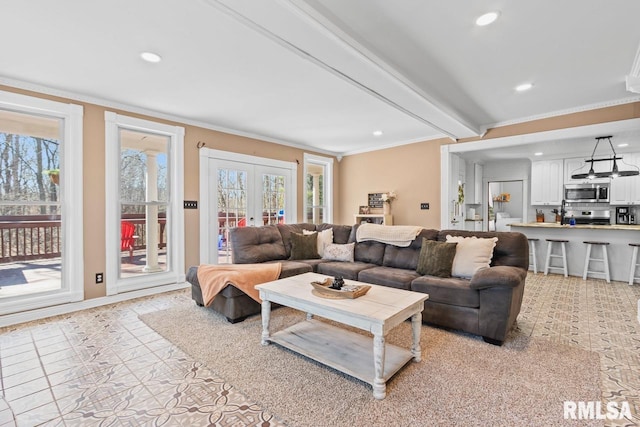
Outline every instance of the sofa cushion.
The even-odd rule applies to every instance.
[[[479,291],[470,287],[470,281],[466,279],[452,277],[450,278],[441,278],[433,276],[420,276],[411,282],[410,290],[429,294],[429,301],[452,305],[476,308],[480,307],[480,302]]]
[[[307,223],[302,223],[300,224],[277,224],[276,226],[281,235],[285,250],[285,258],[289,258],[291,254],[291,243],[290,234],[293,232],[297,233],[302,234],[304,229],[314,231],[316,225]]]
[[[323,255],[323,259],[329,261],[352,262],[354,261],[354,255],[355,243],[349,243],[347,244],[330,244],[326,246]]]
[[[422,246],[419,257],[418,264],[416,270],[419,275],[428,275],[446,278],[451,276],[454,259],[456,255],[456,249],[457,243],[439,242],[423,238]]]
[[[385,249],[386,245],[380,242],[372,241],[368,241],[364,242],[360,242],[355,244],[355,250],[354,259],[361,262],[382,265],[384,256]]]
[[[469,237],[474,236],[481,238],[500,237],[494,249],[491,266],[513,266],[522,268],[527,270],[529,265],[529,247],[526,235],[518,232],[482,232],[462,230],[441,230],[438,234],[438,241],[446,241],[446,235]]]
[[[387,245],[383,243],[374,241],[365,241],[363,242],[357,242],[355,250],[355,261],[380,265],[382,265],[383,261],[385,248]],[[352,227],[348,242],[356,242],[357,231],[361,224],[357,224]]]
[[[379,266],[360,271],[358,275],[358,280],[362,282],[376,284],[400,289],[409,290],[412,281],[420,275],[414,270],[410,270]]]
[[[270,261],[273,262],[281,262],[281,272],[279,277],[280,279],[297,275],[313,271],[313,267],[308,263],[300,261],[294,261],[285,260],[281,261]]]
[[[392,245],[386,245],[382,265],[388,267],[392,267],[412,270],[416,270],[419,256],[422,245],[422,239],[425,238],[429,240],[436,240],[438,236],[438,230],[428,229],[423,229],[414,240],[409,247],[400,247]]]
[[[494,248],[498,239],[497,237],[485,238],[455,236],[447,235],[445,240],[450,243],[457,243],[456,252],[453,262],[452,272],[451,275],[456,277],[471,278],[479,269],[489,268],[493,255]]]
[[[291,245],[290,260],[313,259],[320,258],[317,248],[317,241],[318,235],[316,231],[314,233],[307,235],[296,233],[290,233]]]
[[[328,262],[324,262],[318,265],[318,273],[319,273],[331,276],[341,276],[346,279],[354,280],[358,280],[358,274],[365,269],[376,267],[376,265],[367,263],[357,262],[348,262],[330,261]]]
[[[333,243],[342,244],[349,243],[349,239],[351,232],[352,226],[348,225],[336,225],[324,223],[316,226],[316,231],[323,231],[327,229],[332,229],[333,233]]]
[[[262,227],[241,227],[230,229],[230,239],[232,247],[233,263],[239,264],[254,263],[259,263],[274,260],[282,260],[288,257],[283,243],[282,236],[276,226],[271,225]]]
[[[313,272],[318,272],[318,266],[323,263],[327,261],[326,260],[320,259],[309,259],[305,260],[299,260],[294,262],[297,262],[306,264],[311,267]]]
[[[333,231],[330,227],[329,229],[319,231],[315,231],[303,230],[303,235],[317,234],[317,252],[320,257],[322,257],[324,252],[324,247],[329,244],[333,244]]]

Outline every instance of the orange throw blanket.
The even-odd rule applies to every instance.
[[[269,264],[239,264],[217,265],[199,265],[197,273],[198,279],[202,292],[204,305],[209,306],[217,294],[230,284],[236,287],[248,295],[256,301],[260,303],[259,292],[255,289],[255,285],[272,281],[278,279],[281,271],[281,263],[271,263]]]

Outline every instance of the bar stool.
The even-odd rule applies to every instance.
[[[607,282],[610,283],[610,276],[608,258],[607,247],[610,242],[586,241],[582,242],[587,244],[587,249],[586,253],[585,264],[583,274],[583,280],[586,280],[588,273],[597,274],[604,274]],[[593,245],[597,245],[602,247],[602,258],[597,258],[591,257],[591,251]],[[590,261],[595,261],[602,262],[604,267],[602,271],[589,270],[589,265]]]
[[[633,251],[632,255],[630,272],[629,279],[629,286],[633,285],[635,279],[640,279],[640,277],[635,276],[635,275],[637,268],[640,264],[637,259],[638,253],[638,247],[640,247],[640,243],[630,243],[629,246],[633,247]]]
[[[536,242],[540,240],[537,238],[528,238],[528,239],[530,246],[530,259],[531,263],[534,273],[538,274],[537,273],[537,268],[536,247]]]
[[[548,242],[547,249],[547,253],[546,258],[544,275],[547,275],[550,269],[559,269],[563,270],[565,277],[568,277],[567,261],[566,256],[566,243],[568,243],[568,240],[558,239],[544,239]],[[551,253],[555,243],[561,244],[561,248],[562,254],[560,255]],[[562,258],[562,266],[551,266],[551,258]]]

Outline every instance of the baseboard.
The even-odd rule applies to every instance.
[[[5,315],[0,317],[0,327],[4,327],[46,318],[105,305],[111,304],[128,300],[157,294],[186,288],[190,286],[189,283],[183,282],[173,284],[160,286],[128,292],[120,294],[90,299],[78,302],[64,304]]]

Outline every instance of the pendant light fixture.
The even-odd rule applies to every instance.
[[[571,174],[571,179],[582,179],[589,178],[587,179],[604,178],[613,178],[640,175],[640,168],[633,166],[637,170],[619,170],[617,160],[622,160],[622,157],[617,156],[611,140],[612,136],[603,136],[599,137],[596,137],[596,143],[590,159],[585,159],[585,163],[589,164],[590,168],[588,173]],[[594,158],[595,153],[600,142],[603,138],[607,140],[614,156],[602,158]],[[594,172],[594,162],[605,161],[612,162],[612,167],[611,171],[605,172]]]

